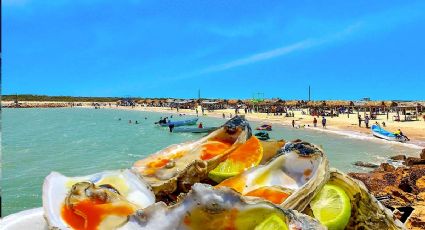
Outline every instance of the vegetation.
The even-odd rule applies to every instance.
[[[119,97],[83,97],[61,96],[55,96],[39,95],[23,94],[21,95],[2,95],[1,98],[2,101],[13,101],[17,99],[19,101],[48,101],[67,102],[114,102],[123,98]],[[135,99],[141,99],[139,98],[132,98]]]

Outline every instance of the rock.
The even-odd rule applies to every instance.
[[[410,166],[416,165],[425,164],[425,160],[423,159],[418,158],[414,157],[408,157],[405,162],[405,165]]]
[[[420,158],[424,160],[425,160],[425,148],[423,149],[422,150],[420,154]]]
[[[406,221],[405,224],[406,228],[414,230],[425,229],[425,206],[423,205],[419,205],[421,206],[413,206],[414,210],[413,211]]]
[[[395,171],[395,167],[392,165],[388,163],[383,163],[379,166],[382,167],[385,172],[390,172]]]
[[[395,160],[402,161],[406,160],[406,156],[404,155],[398,155],[390,157],[390,159]]]
[[[423,192],[424,190],[425,192],[425,176],[424,176],[420,177],[420,178],[416,180],[415,184],[419,191]]]
[[[378,165],[373,163],[369,163],[360,161],[357,161],[353,163],[354,165],[362,167],[371,168],[377,168],[380,166]]]

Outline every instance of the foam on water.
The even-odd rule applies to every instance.
[[[67,176],[87,175],[106,170],[128,168],[137,160],[173,144],[200,138],[203,134],[175,133],[170,133],[167,128],[156,127],[153,123],[163,116],[171,116],[166,114],[124,110],[68,108],[59,109],[3,109],[2,120],[2,214],[5,215],[29,208],[41,206],[41,188],[44,178],[52,171],[57,171]],[[269,133],[271,138],[288,140],[301,139],[322,146],[330,161],[331,166],[347,172],[366,170],[352,165],[356,161],[363,161],[377,163],[388,161],[386,156],[399,154],[418,155],[418,148],[407,144],[393,143],[354,133],[341,135],[332,131],[316,131],[309,129],[293,129],[293,127],[273,125],[273,131]],[[224,123],[224,119],[205,117],[201,117],[200,121],[206,126],[218,126]],[[259,122],[250,122],[254,129]],[[139,121],[138,125],[134,124],[135,119]],[[175,119],[184,119],[175,115]],[[127,123],[131,118],[132,124]]]

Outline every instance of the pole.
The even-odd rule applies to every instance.
[[[308,97],[308,101],[312,100],[311,99],[311,88],[309,84]]]

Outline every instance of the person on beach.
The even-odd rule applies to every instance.
[[[224,120],[225,118],[225,114],[223,112],[222,116]]]
[[[400,129],[398,129],[395,133],[394,131],[394,136],[395,134],[397,138],[401,139],[403,137],[407,139],[409,141],[411,140],[406,136],[404,135]]]
[[[313,122],[314,127],[317,127],[317,122],[318,122],[315,116]]]
[[[203,128],[203,125],[201,121],[198,126],[198,128]]]
[[[198,109],[196,107],[196,115],[198,118]]]
[[[361,127],[361,123],[362,119],[361,120],[361,115],[359,115],[358,118],[358,126]]]
[[[369,128],[369,117],[367,114],[364,121],[365,121],[365,124],[366,128]]]
[[[380,125],[376,120],[375,124],[376,126],[380,127]]]
[[[325,128],[326,128],[326,119],[323,115],[322,120],[322,127]]]
[[[292,120],[292,125],[294,129],[295,126],[295,120]]]
[[[382,125],[384,127],[386,127],[386,124],[383,120]]]

